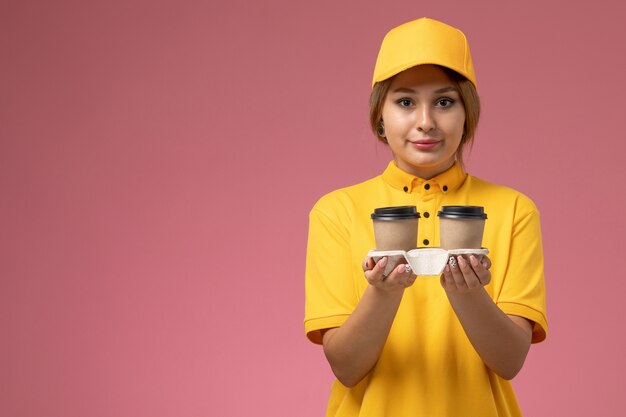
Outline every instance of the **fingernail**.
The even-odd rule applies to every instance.
[[[457,259],[458,263],[460,267],[466,267],[467,265],[467,263],[464,257],[462,256],[458,256]]]
[[[387,264],[387,260],[388,258],[386,257],[384,257],[380,259],[378,263],[379,263],[381,267],[383,267]]]
[[[474,255],[471,255],[470,258],[470,262],[472,265],[473,266],[478,266],[479,263],[477,259]]]

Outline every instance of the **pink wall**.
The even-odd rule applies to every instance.
[[[625,361],[623,328],[625,280],[620,246],[626,227],[622,208],[625,203],[624,132],[625,63],[623,9],[617,1],[601,0],[588,4],[566,0],[518,2],[478,1],[432,2],[396,1],[388,7],[379,1],[249,1],[215,2],[159,0],[91,1],[3,0],[0,11],[0,417],[190,416],[323,416],[331,376],[320,349],[306,342],[303,331],[303,274],[308,211],[316,199],[329,190],[376,175],[385,167],[390,154],[367,133],[366,116],[370,78],[379,42],[389,27],[426,14],[465,29],[471,41],[485,112],[468,168],[475,175],[514,187],[530,195],[543,213],[550,326],[549,341],[534,347],[515,385],[527,416],[621,416]]]

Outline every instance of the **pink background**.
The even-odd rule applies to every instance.
[[[319,416],[324,414],[331,375],[320,348],[306,342],[303,330],[303,279],[308,210],[323,193],[380,174],[391,156],[367,130],[367,104],[371,75],[380,39],[389,28],[422,15],[437,18],[463,29],[471,41],[484,111],[468,170],[477,176],[519,189],[532,197],[542,212],[546,262],[550,332],[548,342],[533,347],[523,372],[513,381],[526,416],[623,416],[624,284],[623,248],[625,192],[624,73],[626,66],[624,11],[619,1],[478,1],[428,2],[333,1],[295,2],[290,0],[210,2],[162,0],[88,1],[1,0],[0,17],[0,417],[190,416]]]

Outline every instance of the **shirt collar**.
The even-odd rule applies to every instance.
[[[414,191],[430,193],[438,191],[445,193],[453,192],[460,187],[464,181],[467,175],[459,163],[455,161],[452,167],[440,174],[428,180],[417,177],[404,171],[397,167],[396,163],[392,159],[382,175],[382,180],[394,188],[410,193]]]

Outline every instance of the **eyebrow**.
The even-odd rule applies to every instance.
[[[416,94],[418,93],[414,90],[410,88],[403,87],[399,87],[391,92],[396,93],[405,93]],[[451,86],[448,86],[441,88],[434,91],[435,94],[439,94],[448,92],[453,91],[453,92],[457,92],[459,91],[455,88]]]

